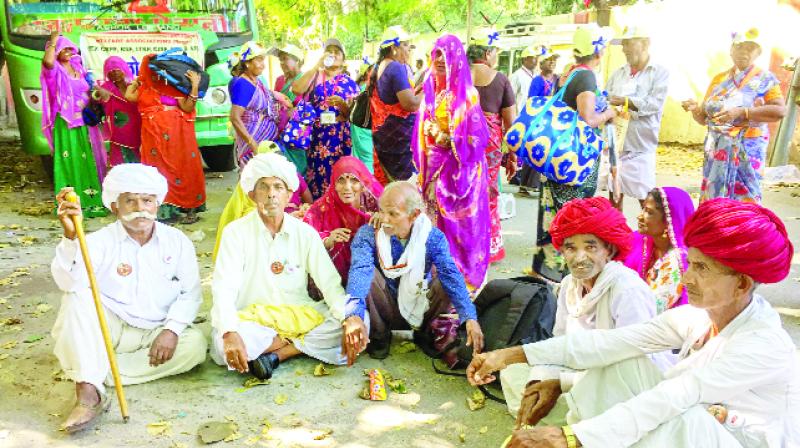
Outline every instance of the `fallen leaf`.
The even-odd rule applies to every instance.
[[[59,417],[62,415],[59,413],[50,413],[48,414],[54,417]]]
[[[46,336],[39,334],[37,335],[31,335],[27,337],[27,338],[22,341],[25,343],[32,343],[37,342],[41,340]]]
[[[2,346],[3,349],[12,349],[17,346],[18,342],[18,341],[13,340],[15,341],[11,341],[7,342],[4,344]]]
[[[313,375],[317,377],[324,376],[328,376],[334,374],[333,370],[326,367],[325,364],[321,363],[316,366],[314,370]]]
[[[4,360],[10,357],[10,355],[6,353],[2,354],[0,354],[0,361]]]
[[[68,379],[65,374],[63,370],[59,369],[60,370],[54,371],[51,375],[53,380],[58,381],[65,381]]]
[[[404,380],[391,378],[386,380],[386,384],[389,388],[392,391],[399,394],[407,394],[408,392],[406,385]]]
[[[231,442],[239,439],[243,437],[243,435],[237,431],[231,434],[223,439],[224,442]]]
[[[171,423],[167,421],[161,421],[159,422],[151,423],[147,425],[147,432],[152,436],[156,436],[169,435],[171,427]]]
[[[172,446],[171,444],[170,447],[171,448],[188,448],[188,445],[184,443],[180,442],[173,442]]]
[[[417,350],[417,345],[412,342],[408,341],[404,341],[399,344],[399,345],[394,351],[395,354],[403,354],[413,352]]]
[[[485,405],[486,397],[480,389],[475,389],[471,397],[467,398],[467,402],[468,406],[471,411],[475,411],[484,407]]]
[[[362,389],[359,393],[359,397],[362,399],[366,400],[370,400],[370,398],[369,381],[367,381]]]
[[[326,430],[322,430],[320,434],[315,435],[313,439],[317,441],[323,440],[333,434],[333,429],[324,429]]]
[[[227,421],[213,421],[202,424],[198,429],[198,435],[204,444],[209,444],[221,441],[237,432],[238,426],[236,423]]]
[[[486,434],[488,431],[488,426],[484,426],[480,428],[479,431],[480,434]]]
[[[44,303],[37,305],[36,309],[36,313],[39,314],[43,314],[51,310],[52,306],[48,304]]]
[[[461,443],[465,443],[466,441],[466,434],[462,432],[459,435],[459,439]]]
[[[288,396],[284,394],[279,394],[275,396],[273,400],[275,404],[280,405],[282,405],[286,403],[288,399]]]
[[[10,326],[13,325],[18,325],[23,323],[24,322],[20,319],[15,317],[11,318],[8,318],[3,321],[2,320],[2,325]],[[4,301],[0,301],[0,304],[4,304],[6,302]]]
[[[270,380],[261,380],[252,376],[243,382],[243,387],[235,390],[240,393],[257,386],[270,384]]]

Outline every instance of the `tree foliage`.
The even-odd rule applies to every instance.
[[[267,42],[291,41],[310,48],[317,47],[326,37],[338,37],[345,46],[349,55],[360,54],[364,41],[373,41],[379,39],[384,29],[392,25],[401,24],[407,31],[423,33],[462,29],[466,27],[467,0],[256,0],[258,22],[263,40]],[[571,12],[576,8],[582,8],[582,1],[574,0],[473,0],[472,24],[476,27],[488,26],[487,20],[499,27],[506,23],[518,21],[532,21],[537,17]]]

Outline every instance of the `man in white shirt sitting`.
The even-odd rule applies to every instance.
[[[256,209],[225,227],[216,261],[212,285],[212,359],[219,364],[242,373],[249,372],[261,379],[269,379],[280,362],[300,354],[305,354],[329,364],[353,363],[358,353],[366,348],[368,333],[365,323],[357,316],[345,317],[346,296],[340,277],[315,229],[283,211],[292,193],[298,187],[299,181],[293,164],[277,153],[255,155],[242,171],[240,182],[242,188],[256,204]],[[325,300],[316,303],[308,294],[309,274]]]
[[[589,329],[611,329],[648,321],[656,315],[656,303],[650,288],[637,274],[618,260],[624,260],[631,248],[631,231],[624,216],[605,198],[595,197],[570,201],[558,212],[551,225],[550,232],[554,245],[564,256],[571,273],[560,284],[553,336],[559,336]],[[552,399],[551,404],[580,377],[580,373],[552,365],[536,365],[532,367],[520,362],[502,371],[500,376],[504,394],[510,413],[523,423],[535,398],[544,395]],[[660,354],[656,356],[659,367],[665,368],[671,365],[667,355]]]
[[[780,448],[800,445],[800,372],[795,345],[782,327],[779,314],[753,290],[760,284],[779,282],[789,274],[794,250],[783,223],[774,213],[756,204],[720,198],[703,202],[685,226],[685,241],[688,247],[688,268],[683,277],[691,305],[668,310],[649,322],[616,329],[579,332],[541,342],[478,356],[466,371],[472,384],[484,384],[494,379],[493,373],[517,362],[554,364],[589,369],[585,377],[569,392],[569,410],[561,426],[544,426],[514,431],[508,447],[627,447]],[[663,375],[653,364],[641,363],[645,354],[678,348],[681,361]]]
[[[201,332],[191,326],[201,302],[199,273],[194,246],[180,230],[155,222],[158,207],[168,190],[167,180],[153,167],[139,164],[123,164],[112,168],[103,182],[102,202],[117,216],[118,220],[86,236],[87,243],[123,384],[139,384],[190,370],[205,359],[207,344]],[[50,269],[56,283],[65,294],[52,333],[55,340],[54,351],[67,377],[76,383],[77,403],[63,425],[65,432],[76,432],[91,425],[107,403],[104,386],[113,382],[87,274],[71,216],[81,216],[80,204],[66,201],[66,195],[73,189],[67,186],[57,194],[59,220],[64,230]]]

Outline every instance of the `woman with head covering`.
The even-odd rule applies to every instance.
[[[489,129],[489,140],[485,149],[488,171],[489,205],[491,220],[490,263],[501,261],[505,256],[503,245],[498,204],[499,194],[499,172],[503,160],[502,141],[504,133],[512,124],[516,116],[515,94],[510,81],[504,74],[495,70],[499,51],[499,34],[493,30],[484,30],[472,39],[467,51],[471,67],[472,77],[480,98],[480,104],[485,116]],[[507,171],[510,179],[516,170],[517,161],[515,152],[508,156]]]
[[[190,70],[185,75],[191,83],[191,91],[187,96],[168,84],[149,68],[149,63],[154,54],[144,56],[140,66],[138,78],[128,88],[126,95],[127,100],[138,103],[138,109],[142,116],[141,159],[142,163],[156,167],[163,176],[167,178],[169,186],[168,195],[159,207],[158,216],[159,221],[172,222],[179,221],[184,224],[192,224],[199,220],[197,212],[205,210],[205,178],[195,132],[196,105],[200,80],[200,74]],[[181,212],[186,214],[181,218]]]
[[[680,280],[687,267],[687,250],[683,240],[684,225],[694,211],[694,205],[688,193],[678,187],[660,187],[652,190],[645,199],[643,207],[638,217],[638,232],[634,233],[633,248],[625,260],[625,265],[636,271],[639,275],[652,289],[656,302],[656,312],[660,313],[668,309],[687,303],[687,294]]]
[[[383,187],[367,169],[365,165],[355,157],[347,156],[341,158],[332,166],[331,184],[323,197],[315,201],[304,217],[304,221],[317,230],[337,270],[342,278],[342,282],[346,285],[351,261],[350,241],[360,227],[369,222],[371,215],[379,210],[378,200],[383,192]]]
[[[228,85],[232,105],[230,111],[230,121],[236,133],[236,139],[234,143],[238,165],[241,170],[253,156],[259,144],[263,141],[274,141],[278,135],[281,104],[290,109],[292,105],[287,98],[268,89],[259,78],[264,69],[267,50],[256,41],[248,41],[243,45],[238,53],[234,53],[231,71],[233,77]]]
[[[328,188],[332,166],[340,157],[351,154],[351,140],[349,118],[349,103],[359,92],[358,87],[353,79],[344,73],[345,59],[344,47],[339,40],[331,38],[323,44],[324,53],[316,65],[292,84],[292,90],[297,96],[309,92],[309,100],[318,114],[311,133],[311,143],[307,153],[308,165],[305,176],[314,199],[320,198]]]
[[[287,44],[280,48],[272,48],[270,54],[278,57],[282,73],[275,81],[274,90],[281,93],[287,97],[293,102],[296,96],[292,91],[292,85],[302,74],[301,67],[302,69],[304,55],[302,50],[293,44]]]
[[[489,137],[489,131],[479,103],[478,92],[473,86],[465,51],[458,37],[449,34],[441,37],[435,42],[431,55],[433,62],[432,70],[423,85],[425,103],[418,117],[412,145],[428,216],[446,236],[455,262],[465,278],[468,288],[475,290],[485,282],[488,263],[490,224],[486,157],[484,153]]]
[[[420,90],[414,90],[413,75],[408,64],[412,50],[410,41],[414,36],[410,35],[400,26],[392,26],[385,31],[380,47],[378,60],[370,76],[369,88],[374,150],[374,171],[376,176],[384,185],[396,180],[406,180],[412,177],[415,171],[411,149],[411,142],[416,116],[421,100]]]
[[[773,74],[754,65],[762,50],[758,41],[759,31],[755,28],[734,34],[730,53],[734,66],[727,71],[719,74],[713,78],[702,103],[698,105],[695,100],[683,101],[683,108],[692,113],[693,118],[700,124],[709,127],[705,143],[705,159],[703,174],[701,201],[718,197],[723,197],[750,202],[761,202],[760,181],[763,175],[763,165],[769,140],[769,130],[766,123],[780,121],[787,114],[779,82]]]
[[[594,71],[599,67],[604,50],[610,41],[606,30],[595,25],[586,25],[577,29],[573,37],[573,45],[576,64],[560,77],[557,89],[565,88],[563,100],[569,107],[578,112],[579,118],[593,128],[597,128],[616,116],[614,109],[608,106],[605,97],[600,94]],[[560,282],[567,272],[564,258],[553,247],[548,229],[554,217],[564,204],[573,199],[593,197],[596,190],[599,164],[595,162],[592,172],[580,186],[561,184],[548,180],[541,184],[540,190],[536,246],[533,262],[533,273],[555,282]],[[574,73],[574,77],[565,85],[568,79]]]
[[[53,179],[56,193],[66,186],[72,186],[80,198],[84,216],[104,216],[108,213],[103,207],[100,194],[100,183],[105,172],[106,158],[101,135],[96,127],[86,126],[83,119],[82,112],[89,102],[89,92],[90,86],[86,79],[87,73],[83,66],[76,46],[66,38],[54,31],[46,45],[40,78],[43,99],[42,128],[51,149],[54,166]]]
[[[128,64],[120,56],[110,56],[104,63],[104,76],[105,80],[98,89],[98,96],[103,101],[106,118],[106,126],[110,149],[110,163],[111,167],[124,163],[138,163],[140,159],[141,129],[141,117],[136,104],[127,100],[124,95],[128,87],[133,80],[134,76]]]

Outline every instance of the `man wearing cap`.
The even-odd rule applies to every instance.
[[[509,362],[543,363],[590,369],[568,395],[569,412],[559,425],[516,430],[508,447],[688,447],[721,448],[791,447],[800,445],[800,371],[794,343],[782,327],[780,317],[765,299],[753,292],[759,284],[780,282],[789,274],[794,250],[783,224],[775,214],[759,205],[720,198],[703,202],[684,228],[689,267],[683,277],[691,305],[668,310],[649,322],[608,331],[597,330],[578,332],[509,350],[505,354],[480,356],[468,369],[469,380],[478,385],[493,380],[492,372],[503,369]],[[642,358],[645,354],[675,349],[682,360],[664,374]]]
[[[610,329],[647,321],[656,315],[655,300],[649,286],[621,262],[630,253],[632,232],[624,217],[606,198],[594,197],[587,199],[578,199],[568,202],[557,214],[550,229],[554,246],[563,253],[570,272],[560,283],[553,336],[558,336],[588,329]],[[551,408],[563,391],[567,391],[580,376],[561,367],[520,363],[511,366],[500,373],[501,383],[510,413],[518,418],[518,422],[525,423],[530,416],[532,398],[541,395],[548,398]],[[660,367],[667,368],[672,364],[668,356],[660,354],[655,357]]]
[[[614,194],[609,195],[616,207],[621,210],[623,195],[632,196],[643,204],[650,190],[655,187],[656,150],[663,111],[669,85],[669,73],[666,67],[652,62],[649,52],[650,40],[648,33],[641,27],[631,26],[625,28],[620,38],[613,41],[621,43],[627,62],[610,76],[606,86],[610,104],[623,107],[627,104],[630,118],[624,142],[621,152],[615,151],[619,185],[609,182],[609,190],[613,193],[617,193],[618,202],[614,202]]]
[[[525,48],[520,55],[521,61],[521,65],[509,78],[516,100],[516,104],[518,113],[525,105],[528,95],[530,85],[535,76],[535,70],[539,60],[539,52],[536,50],[543,47],[532,45]]]
[[[240,182],[242,188],[256,204],[256,209],[225,227],[216,260],[212,283],[213,305],[211,310],[212,328],[212,360],[242,373],[248,372],[261,379],[269,379],[280,362],[303,353],[329,364],[353,363],[357,354],[366,347],[368,329],[359,316],[345,318],[346,295],[341,285],[341,279],[316,231],[309,225],[283,212],[289,197],[298,186],[298,179],[293,164],[278,154],[269,153],[256,155],[242,171]],[[316,302],[308,296],[309,275],[323,295],[324,301]]]
[[[86,240],[123,384],[139,384],[190,370],[205,359],[207,344],[201,332],[191,326],[202,300],[195,249],[189,239],[180,231],[156,221],[157,210],[167,193],[167,181],[156,168],[140,164],[122,164],[113,168],[104,179],[102,201],[119,220],[87,235]],[[56,248],[56,254],[51,266],[53,278],[64,294],[58,316],[51,333],[55,341],[54,351],[66,376],[76,384],[77,403],[61,428],[72,433],[87,428],[100,414],[107,402],[104,385],[113,383],[85,266],[80,252],[72,217],[82,216],[80,205],[65,200],[72,187],[66,187],[57,194],[59,220],[63,228],[63,238]]]

